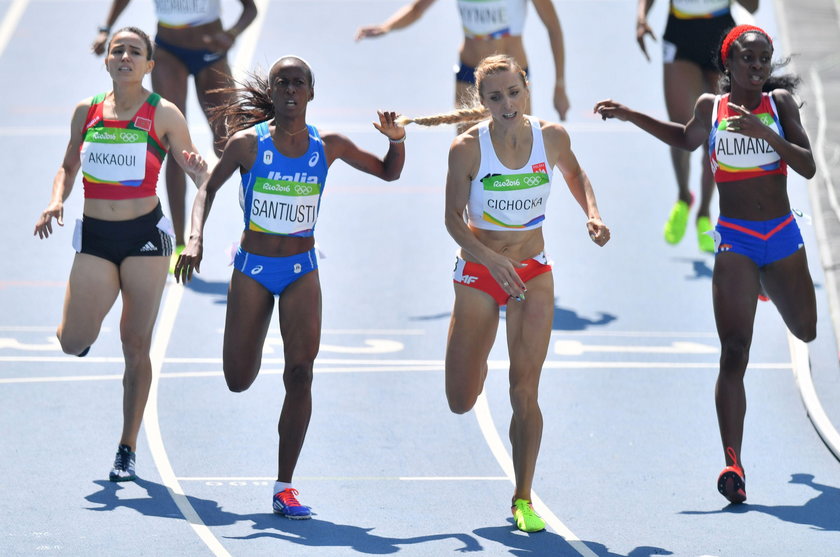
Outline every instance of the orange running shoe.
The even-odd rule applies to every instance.
[[[723,469],[719,476],[717,484],[718,490],[730,503],[737,504],[743,503],[746,499],[745,484],[745,479],[743,470],[739,465],[735,451],[730,447],[726,447],[726,452],[734,464]]]

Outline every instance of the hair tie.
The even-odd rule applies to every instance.
[[[733,42],[739,38],[744,34],[748,32],[757,32],[763,35],[768,41],[772,48],[772,40],[768,34],[762,29],[756,26],[750,25],[738,25],[730,30],[725,37],[722,43],[720,52],[721,62],[724,66],[728,57],[730,48]]]

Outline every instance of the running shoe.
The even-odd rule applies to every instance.
[[[288,488],[273,495],[273,509],[275,514],[278,514],[290,519],[311,519],[311,511],[310,507],[301,505],[297,499],[298,491],[292,488]]]
[[[694,199],[692,194],[691,201],[688,203],[679,199],[674,205],[665,224],[664,231],[664,235],[666,242],[673,245],[679,243],[682,239],[686,231],[689,213],[689,209]]]
[[[519,530],[526,532],[537,532],[545,529],[545,522],[534,510],[530,501],[522,499],[516,499],[513,504],[512,510],[516,525]]]
[[[169,273],[174,275],[176,265],[179,257],[184,250],[186,245],[177,245],[174,250],[170,258],[170,262]]]
[[[747,497],[745,491],[745,479],[743,470],[739,465],[735,452],[731,447],[727,447],[726,452],[734,464],[723,469],[718,478],[718,490],[730,503],[737,504],[743,503]]]
[[[709,218],[704,216],[702,216],[697,219],[696,224],[698,243],[699,249],[703,252],[714,253],[715,249],[715,244],[714,239],[711,235],[707,233],[713,229],[713,227]]]
[[[110,481],[114,482],[131,481],[137,478],[135,470],[135,466],[136,456],[129,446],[121,444],[118,448],[113,467],[109,475]]]

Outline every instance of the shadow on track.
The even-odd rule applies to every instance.
[[[216,501],[187,496],[188,501],[208,527],[233,525],[242,522],[251,522],[253,529],[259,532],[242,536],[225,536],[224,539],[239,540],[248,540],[268,537],[310,547],[346,547],[360,553],[380,555],[400,552],[400,546],[418,544],[451,538],[460,541],[464,546],[454,550],[460,552],[475,552],[483,549],[478,540],[466,533],[433,534],[404,538],[378,536],[372,533],[375,528],[338,524],[316,518],[304,521],[287,520],[272,513],[238,514],[224,511]],[[93,511],[112,511],[118,508],[130,508],[146,516],[185,520],[170,496],[167,488],[160,484],[138,478],[134,483],[147,492],[145,497],[120,498],[118,492],[132,488],[131,484],[125,485],[104,480],[94,481],[102,489],[84,498],[90,502],[101,506],[88,508]]]
[[[550,555],[554,557],[581,557],[579,553],[561,536],[555,533],[545,531],[532,534],[523,534],[516,530],[511,519],[509,519],[510,526],[491,527],[476,529],[473,533],[482,538],[490,540],[505,546],[510,549],[511,556],[522,557]],[[673,555],[670,551],[658,547],[646,546],[639,546],[626,555],[611,552],[603,544],[586,541],[585,545],[600,557],[649,557],[657,555]]]
[[[599,312],[599,317],[595,320],[581,316],[574,310],[561,307],[555,303],[552,324],[552,330],[579,331],[585,330],[591,327],[607,325],[618,318],[611,314],[603,312]],[[408,318],[413,321],[430,321],[450,318],[451,312],[419,316],[415,316]],[[502,320],[505,316],[505,308],[503,307],[500,314]]]
[[[680,514],[693,515],[704,515],[726,513],[744,514],[750,512],[760,512],[777,518],[783,521],[792,523],[812,526],[815,530],[826,531],[840,531],[840,488],[816,483],[812,474],[798,473],[792,475],[789,483],[808,486],[818,492],[818,495],[800,506],[784,505],[772,506],[757,504],[728,505],[719,511],[684,511]]]
[[[199,294],[206,294],[221,297],[213,302],[215,303],[220,304],[226,304],[228,291],[229,281],[221,281],[215,282],[205,281],[196,275],[193,275],[193,279],[184,286],[186,288]]]

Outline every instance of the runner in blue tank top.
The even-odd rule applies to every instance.
[[[293,520],[311,518],[310,508],[299,503],[291,481],[303,443],[312,410],[311,389],[314,361],[319,349],[321,325],[321,293],[313,235],[329,166],[338,158],[362,171],[390,182],[400,177],[405,157],[405,131],[392,112],[380,112],[376,128],[389,139],[389,149],[383,160],[355,145],[349,138],[337,133],[321,134],[306,122],[307,105],[314,97],[314,79],[309,65],[298,57],[285,56],[273,64],[267,79],[258,77],[235,92],[237,101],[218,110],[214,117],[227,122],[231,136],[207,184],[197,193],[192,214],[192,229],[189,242],[175,267],[175,278],[186,283],[199,268],[203,253],[203,228],[217,191],[237,169],[241,174],[240,200],[245,216],[245,225],[229,289],[223,351],[223,369],[229,389],[237,393],[248,389],[259,373],[263,348],[276,296],[283,344],[285,399],[279,421],[278,477],[273,492],[273,511]]]

